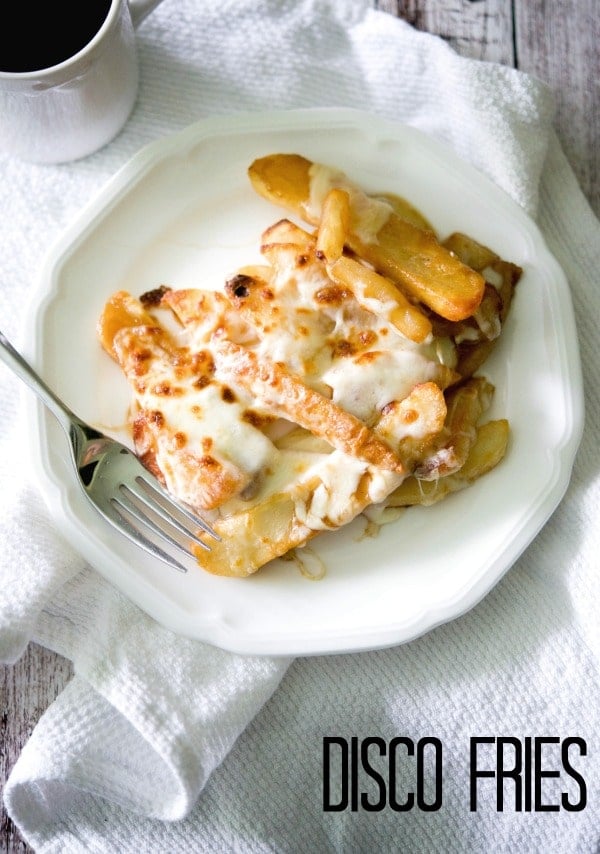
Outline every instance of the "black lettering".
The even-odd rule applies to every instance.
[[[342,811],[348,807],[348,743],[343,737],[323,737],[323,810],[335,812]],[[331,745],[337,745],[341,750],[341,786],[340,799],[338,803],[332,803],[331,796],[331,783],[330,779],[331,765]]]
[[[541,783],[543,778],[555,778],[560,776],[559,770],[546,770],[542,769],[542,745],[547,744],[555,744],[560,742],[559,737],[535,737],[534,742],[534,808],[536,812],[551,812],[559,811],[560,808],[558,804],[544,804],[542,800]]]
[[[580,798],[578,802],[572,803],[569,799],[568,793],[562,792],[561,803],[565,810],[570,811],[581,811],[586,807],[587,801],[587,789],[585,781],[581,774],[571,765],[569,754],[569,748],[573,745],[579,746],[579,752],[581,756],[587,756],[587,746],[585,740],[577,737],[573,737],[564,739],[561,750],[561,755],[563,767],[567,774],[573,778],[579,787]]]
[[[477,778],[493,778],[495,775],[495,771],[485,770],[479,770],[477,763],[477,748],[479,744],[493,744],[496,738],[490,737],[470,737],[470,811],[477,811]]]
[[[351,736],[351,752],[350,756],[351,764],[351,774],[350,778],[351,788],[351,796],[350,807],[352,812],[356,812],[358,808],[358,738],[355,736]]]
[[[367,775],[373,779],[377,784],[379,792],[379,799],[373,803],[370,802],[366,792],[361,793],[361,806],[368,811],[380,811],[385,808],[386,802],[386,786],[385,781],[381,774],[373,768],[369,760],[368,752],[371,745],[378,747],[380,756],[385,756],[386,752],[386,743],[381,737],[367,737],[362,741],[361,748],[361,764]]]
[[[396,796],[396,753],[397,747],[401,744],[405,746],[408,756],[414,756],[414,744],[410,738],[402,737],[396,737],[391,740],[389,747],[389,805],[395,811],[407,811],[411,810],[414,804],[414,792],[407,793],[407,800],[403,803],[399,803]]]
[[[498,812],[503,812],[504,804],[504,779],[510,779],[514,780],[515,786],[515,811],[521,811],[522,797],[522,782],[521,778],[522,758],[522,747],[519,739],[511,737],[498,737],[497,742],[497,799],[496,808]],[[504,765],[504,749],[505,745],[511,745],[514,749],[514,767],[510,769],[506,769]]]
[[[417,747],[417,804],[419,808],[424,811],[436,811],[440,809],[442,802],[442,746],[439,739],[432,737],[427,737],[419,740]],[[432,803],[426,803],[424,790],[425,784],[425,747],[430,746],[434,748],[435,770],[435,796]]]
[[[524,808],[526,812],[531,812],[532,806],[531,789],[532,791],[531,758],[531,737],[527,736],[525,739],[525,748],[523,757],[524,761],[524,794],[525,804]]]

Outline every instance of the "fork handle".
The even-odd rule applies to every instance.
[[[78,422],[80,420],[57,396],[46,384],[30,365],[13,346],[0,330],[0,358],[13,372],[19,378],[27,384],[50,410],[68,433],[70,425],[73,421]]]

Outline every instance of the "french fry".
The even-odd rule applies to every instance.
[[[422,480],[436,480],[459,470],[464,464],[477,435],[477,423],[482,415],[489,407],[494,391],[493,386],[484,377],[476,377],[446,392],[447,414],[444,431],[440,433],[442,444],[435,452],[424,458],[414,471],[415,475]]]
[[[494,468],[505,456],[509,438],[509,425],[505,418],[487,422],[477,428],[475,441],[471,447],[464,465],[456,473],[433,480],[422,480],[415,476],[408,477],[390,495],[385,503],[390,507],[404,507],[417,505],[428,506],[436,503],[453,493],[465,488]]]
[[[121,329],[142,326],[153,326],[157,321],[146,311],[141,303],[126,291],[122,290],[113,294],[105,304],[102,312],[97,323],[97,335],[104,349],[116,361],[117,355],[114,348],[114,340],[116,335]]]
[[[324,200],[317,238],[316,246],[317,256],[324,259],[326,263],[331,264],[339,259],[343,252],[350,221],[350,199],[347,191],[333,188],[327,195]]]
[[[331,444],[324,439],[299,426],[295,427],[278,438],[273,442],[279,450],[296,450],[312,454],[325,454],[331,452]]]
[[[473,315],[473,320],[479,330],[482,339],[492,341],[499,337],[502,323],[501,318],[502,301],[500,296],[495,287],[486,283],[483,299],[478,308]]]
[[[226,327],[236,339],[248,343],[252,340],[256,340],[256,333],[248,323],[248,319],[241,314],[226,296],[217,292],[191,288],[170,291],[163,296],[160,307],[170,310],[182,327],[193,331],[193,335],[198,347],[202,346],[202,342],[208,341],[211,335]],[[252,273],[258,274],[257,267],[252,267]],[[261,273],[267,273],[266,269],[261,268]]]
[[[272,154],[255,160],[248,169],[248,175],[255,190],[270,201],[302,217],[310,197],[310,168],[312,163],[301,155],[293,154]],[[320,211],[318,216],[310,219],[311,224],[318,226]]]
[[[295,516],[293,496],[285,493],[278,493],[261,503],[226,518],[218,519],[211,523],[213,528],[220,537],[220,542],[210,541],[210,553],[198,546],[195,551],[196,557],[203,568],[213,574],[235,577],[246,577],[268,562],[306,541],[317,533],[298,523]]]
[[[241,271],[225,283],[225,292],[232,305],[255,329],[262,333],[267,331],[278,322],[279,305],[274,304],[274,296],[270,282],[264,279],[258,270],[248,270],[248,272]]]
[[[261,252],[263,247],[274,244],[283,244],[294,245],[306,249],[310,249],[314,250],[316,243],[316,237],[288,219],[283,218],[263,231],[261,241]]]
[[[454,232],[443,241],[444,246],[462,260],[466,264],[473,269],[481,271],[499,257],[490,249],[462,232]]]
[[[391,206],[395,214],[401,219],[403,219],[421,229],[435,234],[435,230],[429,220],[425,217],[421,211],[416,208],[406,199],[396,194],[390,193],[382,193],[374,196],[374,198],[385,202]]]
[[[400,401],[393,401],[385,407],[374,429],[399,455],[408,471],[413,469],[415,460],[422,459],[444,427],[447,414],[447,406],[443,392],[435,382],[419,383],[407,397]]]
[[[379,271],[393,280],[414,299],[428,306],[442,316],[452,320],[459,320],[469,316],[476,310],[483,296],[484,281],[482,276],[469,268],[445,250],[431,233],[417,228],[393,214],[377,234],[377,242],[364,242],[358,238],[349,241],[350,247]]]
[[[267,340],[274,343],[275,347],[286,349],[286,343],[296,354],[288,366],[301,376],[313,375],[313,386],[322,391],[323,387],[316,374],[325,335],[333,329],[336,322],[320,309],[325,301],[332,296],[324,266],[316,257],[314,241],[312,247],[286,243],[271,243],[263,246],[264,255],[272,262],[269,267],[254,266],[243,268],[225,284],[225,292],[239,323],[246,323],[264,345],[263,349],[268,350]],[[299,275],[308,278],[311,287],[315,287],[312,310],[307,312],[306,308],[297,305],[295,284],[290,282],[291,273],[297,270]],[[233,337],[238,343],[248,344],[251,336],[238,333]],[[299,326],[302,330],[301,344],[298,348]],[[232,327],[232,321],[229,317],[227,326]]]
[[[184,326],[194,325],[197,329],[202,329],[205,333],[211,330],[223,320],[223,316],[229,307],[228,302],[221,293],[199,289],[173,289],[164,294],[160,303],[161,307],[170,309],[180,323]]]
[[[475,311],[483,296],[484,280],[482,276],[462,263],[457,256],[441,245],[431,231],[422,229],[397,216],[390,206],[375,233],[365,234],[362,225],[373,201],[339,173],[332,173],[332,182],[350,192],[351,221],[347,241],[349,248],[371,264],[381,273],[389,277],[413,299],[422,302],[438,314],[450,320],[460,320],[471,315]],[[322,168],[303,157],[293,154],[275,154],[255,160],[248,171],[251,182],[258,193],[270,200],[292,211],[314,225],[319,225],[322,201],[311,198],[312,184],[316,169]]]
[[[223,339],[214,345],[214,351],[217,375],[222,381],[240,385],[253,395],[259,404],[274,414],[292,421],[327,440],[333,447],[383,469],[399,473],[403,472],[402,463],[389,447],[381,440],[361,421],[309,387],[279,364],[257,359],[255,352]]]
[[[457,342],[457,352],[458,356],[457,369],[464,377],[472,376],[485,362],[493,350],[509,313],[516,286],[522,274],[522,268],[515,264],[503,260],[493,251],[467,235],[457,232],[452,234],[444,241],[444,245],[465,263],[482,274],[486,280],[484,296],[478,309],[471,319],[455,326],[447,324],[444,333],[454,337]],[[434,327],[441,331],[438,324],[434,323]]]
[[[419,309],[408,300],[390,280],[352,258],[344,255],[326,267],[332,280],[349,288],[360,305],[392,323],[401,334],[413,341],[420,343],[430,335],[432,327],[431,323]]]
[[[285,272],[290,266],[303,267],[310,263],[318,265],[321,271],[321,275],[325,278],[325,269],[323,263],[316,256],[316,241],[313,237],[303,243],[276,241],[261,244],[261,253],[273,268],[274,274],[281,271]]]
[[[516,285],[524,272],[520,266],[502,259],[493,251],[466,235],[457,232],[450,235],[444,242],[445,246],[466,264],[482,274],[495,289],[500,298],[500,305],[499,310],[501,323],[505,322],[511,305]]]

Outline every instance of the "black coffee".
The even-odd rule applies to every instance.
[[[104,23],[111,5],[111,0],[26,0],[15,0],[11,3],[3,0],[3,10],[0,19],[0,72],[21,72],[36,71],[54,66],[73,56],[88,44]]]

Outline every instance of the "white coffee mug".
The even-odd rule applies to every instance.
[[[42,163],[57,163],[77,159],[92,153],[113,139],[126,122],[133,108],[138,91],[139,73],[135,39],[135,28],[162,0],[111,0],[105,19],[98,30],[84,46],[71,56],[57,63],[41,69],[20,71],[0,70],[0,150],[28,161]]]

